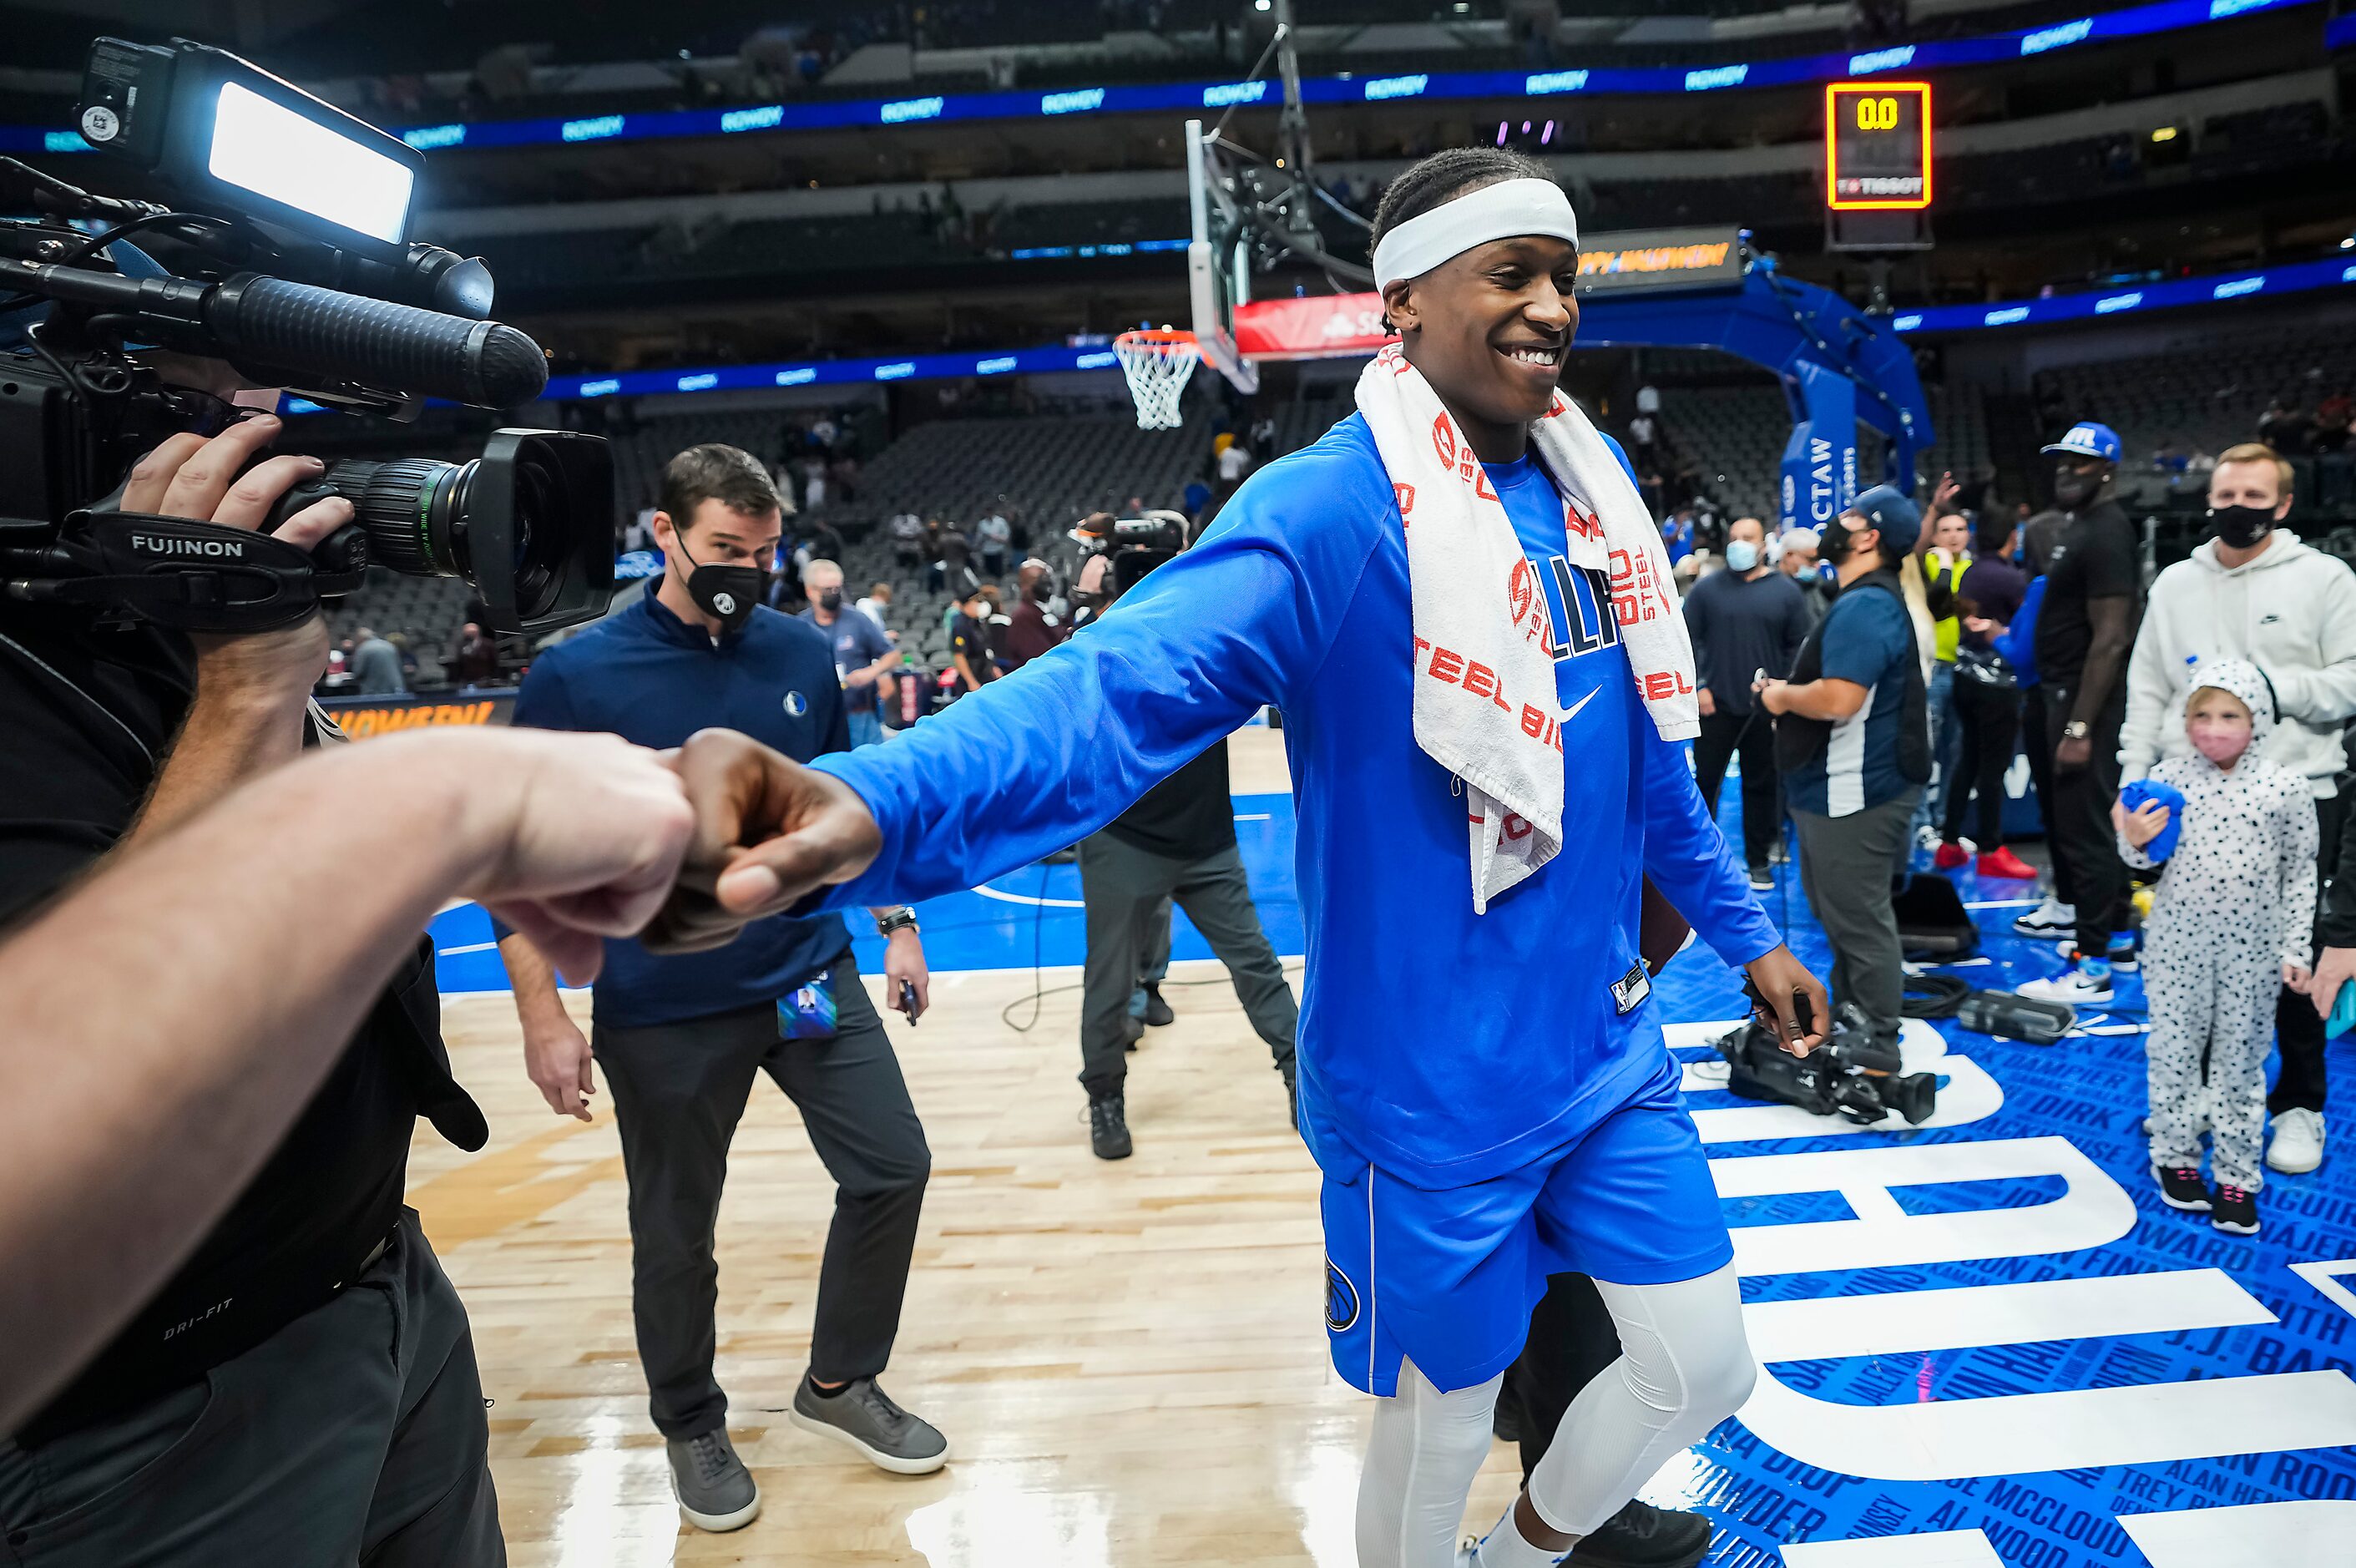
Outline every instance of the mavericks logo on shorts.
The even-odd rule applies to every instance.
[[[1329,1332],[1337,1334],[1345,1332],[1355,1326],[1360,1313],[1360,1299],[1355,1285],[1329,1257],[1327,1261],[1327,1277],[1328,1294],[1326,1322]]]

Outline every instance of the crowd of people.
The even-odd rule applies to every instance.
[[[2034,885],[2041,874],[2007,839],[2016,757],[2024,764],[2051,882],[2014,931],[2057,944],[2060,972],[2019,983],[2021,995],[2084,1011],[2117,1006],[2117,975],[2141,971],[2148,1005],[2152,1167],[2167,1201],[2237,1233],[2254,1233],[2265,1167],[2299,1174],[2321,1163],[2325,1129],[2324,1018],[2356,966],[2350,875],[2336,879],[2351,765],[2344,736],[2356,714],[2356,575],[2282,526],[2294,502],[2292,466],[2263,443],[2229,446],[2208,467],[2208,540],[2148,582],[2137,533],[2115,498],[2123,452],[2115,432],[2090,420],[2049,445],[2054,507],[1964,507],[1947,477],[1924,511],[1890,486],[1866,491],[1821,534],[1800,528],[1771,540],[1757,519],[1738,519],[1683,603],[1703,691],[1697,776],[1714,802],[1732,757],[1741,765],[1740,835],[1754,886],[1772,886],[1785,821],[1794,826],[1802,886],[1834,950],[1833,995],[1848,1026],[1894,1046],[1901,1015],[1901,944],[1892,892],[1928,850],[1931,870]],[[1661,525],[1674,553],[1686,525],[1675,513]],[[2281,1065],[2269,1091],[2265,1069],[2278,1042]]]

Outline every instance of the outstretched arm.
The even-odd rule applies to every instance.
[[[692,951],[729,940],[744,922],[775,913],[911,900],[975,885],[1091,832],[1237,725],[1256,706],[1298,692],[1322,668],[1390,510],[1378,469],[1369,486],[1339,464],[1276,464],[1246,484],[1203,542],[1143,579],[1112,610],[1066,643],[891,743],[798,766],[729,731],[703,731],[680,749],[680,770],[701,813],[678,892],[642,939],[656,952]]]
[[[872,865],[823,900],[828,907],[913,900],[962,888],[1033,860],[1094,831],[1265,704],[1279,704],[1323,663],[1369,553],[1374,527],[1355,498],[1312,497],[1275,470],[1239,491],[1217,526],[1190,551],[1158,567],[1075,638],[919,725],[888,746],[820,757],[812,767],[848,784],[875,820],[881,836]]]

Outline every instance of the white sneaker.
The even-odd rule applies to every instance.
[[[2038,908],[2016,918],[2013,929],[2017,933],[2029,938],[2074,936],[2076,926],[2074,906],[2059,902],[2055,897],[2049,893]]]
[[[2304,1174],[2317,1169],[2322,1158],[2326,1120],[2320,1112],[2301,1108],[2284,1112],[2271,1118],[2274,1134],[2266,1155],[2266,1162],[2273,1169],[2287,1174]]]
[[[2052,979],[2028,982],[2015,987],[2017,994],[2037,1000],[2064,1003],[2075,1007],[2104,1006],[2113,1003],[2114,993],[2110,977],[2091,975],[2080,969],[2073,968]]]

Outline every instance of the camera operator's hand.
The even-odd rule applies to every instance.
[[[709,728],[691,736],[672,758],[694,811],[695,830],[677,886],[641,938],[649,950],[668,954],[723,945],[752,920],[781,912],[817,887],[847,881],[868,866],[882,845],[881,831],[856,791],[830,775],[806,768],[736,732]]]
[[[1805,1057],[1825,1039],[1830,1028],[1831,1010],[1828,994],[1821,982],[1792,954],[1787,946],[1780,945],[1745,966],[1750,981],[1773,1015],[1770,1019],[1762,1010],[1761,1022],[1772,1024],[1784,1050],[1796,1057]],[[1794,991],[1805,996],[1810,1015],[1804,1028],[1794,1006]]]
[[[299,625],[246,636],[201,635],[191,638],[198,655],[197,692],[186,725],[130,836],[141,840],[182,822],[241,782],[294,760],[301,749],[303,706],[326,663],[328,644],[325,620],[315,615]],[[171,436],[135,464],[120,500],[122,510],[257,531],[287,489],[323,471],[318,458],[287,455],[246,467],[283,427],[276,416],[263,415],[243,421],[210,439],[185,433]],[[329,497],[300,510],[273,534],[307,549],[351,520],[350,502]]]
[[[257,453],[279,436],[284,425],[275,415],[248,417],[211,438],[187,433],[174,435],[139,460],[126,483],[120,504],[124,511],[175,517],[257,531],[286,489],[320,476],[326,465],[316,457],[287,454],[248,467]],[[266,692],[306,693],[324,666],[328,642],[324,621],[316,616],[298,626],[245,637],[198,637],[201,678],[262,685]],[[308,550],[353,520],[352,505],[341,497],[329,497],[301,510],[273,533],[276,537]]]

